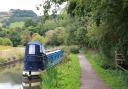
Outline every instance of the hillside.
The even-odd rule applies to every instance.
[[[0,12],[0,22],[1,22],[10,17],[10,13],[8,12]]]
[[[16,9],[12,9],[6,12],[0,12],[0,23],[1,23],[5,25],[9,25],[11,23],[15,22],[19,22],[23,21],[23,22],[27,19],[32,19],[34,21],[38,21],[39,19],[39,18],[36,13],[31,10],[24,10]]]

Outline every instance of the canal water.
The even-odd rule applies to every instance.
[[[40,89],[40,86],[32,86],[34,87],[30,86],[26,87],[23,88],[22,83],[22,75],[23,67],[23,63],[15,63],[17,64],[12,64],[2,68],[0,68],[0,89]]]
[[[3,68],[0,68],[0,89],[22,89],[22,69],[23,67],[21,62],[21,64],[19,63],[17,64],[15,64],[7,66]]]

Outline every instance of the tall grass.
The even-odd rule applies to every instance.
[[[2,50],[6,50],[12,48],[11,46],[6,46],[0,45],[0,52]]]
[[[70,57],[71,60],[69,62],[60,64],[54,67],[50,68],[46,71],[42,73],[42,89],[79,89],[80,83],[80,79],[79,81],[80,77],[80,67],[77,56],[73,54],[71,54]]]
[[[101,67],[102,59],[100,55],[94,51],[92,51],[86,50],[85,54],[87,58],[90,62],[95,70],[96,70],[97,74],[101,77],[103,81],[105,81],[106,84],[112,89],[128,89],[128,74],[123,71],[119,70],[105,69]]]
[[[17,59],[23,59],[24,53],[24,48],[22,47],[18,47],[4,46],[0,46],[0,63],[4,62],[8,60],[8,58],[12,58],[15,57]]]

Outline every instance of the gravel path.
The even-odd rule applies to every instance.
[[[84,54],[80,53],[81,54],[78,54],[79,61],[80,63],[81,71],[80,84],[81,82],[80,89],[110,89],[106,87],[104,83],[99,77],[91,66],[91,65],[87,59],[85,58]]]

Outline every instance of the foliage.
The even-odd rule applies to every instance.
[[[12,31],[9,31],[8,37],[9,37],[13,44],[13,46],[17,46],[21,44],[21,39],[20,32],[19,32],[15,30],[10,30]]]
[[[37,10],[39,10],[43,8],[43,17],[44,15],[43,20],[44,24],[45,22],[45,21],[49,19],[49,14],[53,14],[51,16],[54,18],[58,17],[57,16],[58,9],[57,11],[58,8],[59,10],[59,5],[64,4],[62,3],[68,1],[66,0],[45,0],[43,4],[39,4],[41,5],[37,6]],[[52,12],[53,13],[48,13],[51,12]],[[53,11],[51,11],[51,10],[52,10]]]
[[[82,27],[78,28],[76,32],[76,36],[77,44],[82,46],[87,45],[87,38],[86,34],[87,36],[87,31],[85,27]]]
[[[32,35],[32,40],[34,41],[38,41],[42,43],[45,43],[45,39],[42,35],[41,37],[38,33],[36,33]]]
[[[75,32],[76,32],[78,27],[77,20],[73,21],[75,20],[71,19],[69,20],[69,24],[67,24],[66,29],[66,34],[65,32],[66,35],[65,40],[65,44],[68,45],[76,44],[77,43],[76,40],[76,36]]]
[[[15,23],[11,23],[9,27],[10,28],[23,28],[24,24],[24,22],[13,22]]]
[[[59,28],[54,29],[56,30],[51,30],[47,32],[46,33],[46,44],[51,45],[53,45],[54,47],[54,45],[57,46],[58,46],[64,43],[64,32],[65,32],[64,28],[59,27]]]
[[[21,43],[21,36],[20,38],[22,29],[20,28],[14,28],[6,29],[8,28],[3,28],[0,30],[1,32],[0,33],[0,37],[5,38],[7,38],[11,40],[11,43],[9,40],[5,39],[7,41],[7,45],[8,44],[15,46],[22,44]]]
[[[6,38],[4,38],[0,37],[0,45],[12,46],[12,43],[10,39]]]
[[[24,30],[22,33],[21,37],[21,41],[23,45],[25,45],[30,41],[31,41],[32,36],[32,32],[28,31],[29,30]]]
[[[49,20],[45,21],[45,23],[43,25],[41,31],[40,29],[40,34],[45,35],[46,32],[50,30],[54,30],[57,26],[58,28],[58,24],[54,21],[56,20]]]
[[[79,53],[79,49],[81,49],[77,46],[70,46],[69,51],[70,49],[70,52],[75,54]]]
[[[21,44],[21,42],[24,44],[31,40],[31,35],[32,37],[33,33],[37,33],[44,36],[46,40],[46,44],[49,45],[55,46],[56,45],[74,45],[87,46],[91,48],[93,48],[100,52],[105,58],[106,65],[109,64],[113,65],[114,63],[114,59],[115,51],[119,51],[124,54],[124,59],[128,61],[128,39],[127,41],[128,35],[127,27],[128,19],[128,13],[127,15],[128,7],[127,0],[98,0],[45,0],[43,4],[42,4],[37,8],[39,9],[43,8],[43,12],[44,14],[41,19],[41,23],[38,23],[39,21],[34,22],[34,20],[29,20],[24,23],[26,24],[23,29],[19,30],[14,29],[14,30],[9,31],[1,29],[0,37],[6,37],[10,39],[13,43],[14,46]],[[63,2],[67,2],[67,6],[64,9],[60,14],[57,14],[57,9]],[[60,30],[60,32],[54,28],[58,28],[59,27],[63,27],[64,29],[65,30]],[[51,13],[49,8],[53,8],[53,12]],[[16,33],[17,35],[13,34]],[[50,16],[49,14],[50,11]]]
[[[37,23],[36,23],[31,19],[27,19],[25,22],[24,26],[26,27],[33,26],[33,27],[37,25]]]
[[[115,50],[121,51],[124,55],[126,60],[128,60],[127,57],[128,59],[127,38],[128,38],[127,35],[128,34],[127,27],[128,17],[127,10],[128,5],[126,0],[115,0],[117,1],[109,0],[69,0],[68,3],[69,3],[67,11],[69,15],[73,18],[84,18],[82,19],[86,21],[83,23],[85,28],[87,28],[88,34],[87,32],[89,47],[95,48],[104,54],[106,58],[106,61],[108,61],[108,63],[113,63],[114,55]],[[80,20],[79,22],[81,22]]]
[[[71,61],[68,62],[63,64],[59,64],[52,68],[50,68],[45,72],[42,73],[42,81],[43,79],[42,84],[42,86],[41,84],[42,89],[57,89],[55,88],[62,89],[79,89],[80,83],[79,79],[80,75],[80,66],[76,55],[71,54],[70,57]]]
[[[5,37],[7,33],[3,28],[0,28],[0,37]]]
[[[30,26],[25,29],[33,33],[40,33],[40,27],[38,26]]]

